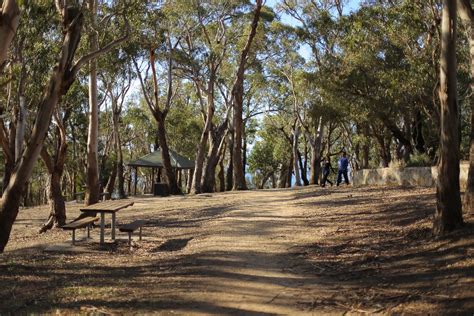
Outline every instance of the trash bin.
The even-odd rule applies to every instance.
[[[169,194],[169,189],[167,183],[154,183],[154,188],[153,193],[154,191],[154,196],[168,196]]]

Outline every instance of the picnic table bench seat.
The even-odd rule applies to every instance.
[[[72,243],[74,246],[75,242],[75,230],[79,228],[83,228],[86,227],[87,229],[87,238],[90,238],[90,227],[95,221],[99,220],[99,217],[94,217],[90,216],[92,217],[85,217],[81,219],[74,221],[62,226],[61,228],[65,230],[72,230]]]
[[[133,205],[135,203],[130,200],[111,200],[93,204],[82,208],[79,210],[85,214],[94,214],[93,216],[100,212],[100,244],[102,247],[105,243],[104,237],[105,223],[105,214],[110,214],[112,218],[111,223],[111,239],[115,242],[116,218],[116,213],[121,210]]]
[[[131,236],[134,231],[138,229],[139,229],[139,240],[142,240],[142,226],[146,224],[148,222],[144,220],[136,220],[132,222],[127,224],[124,224],[119,227],[119,231],[123,232],[127,232],[129,237],[128,242],[129,246],[131,246]]]

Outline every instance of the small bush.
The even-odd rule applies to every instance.
[[[431,166],[432,164],[430,157],[425,153],[417,153],[411,155],[409,160],[406,164],[407,167],[420,167]]]

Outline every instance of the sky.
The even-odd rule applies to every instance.
[[[363,0],[345,0],[344,10],[344,14],[346,14],[352,11],[353,11],[359,7],[362,1]],[[294,19],[287,15],[282,15],[282,21],[285,23],[290,25],[294,25],[295,21]],[[276,5],[282,1],[280,0],[266,0],[265,5],[275,8]]]
[[[362,0],[344,0],[344,14],[347,14],[357,9],[361,5]],[[298,25],[299,22],[287,14],[283,13],[280,13],[282,22],[289,25],[294,26]],[[311,56],[311,51],[308,45],[302,45],[299,51],[300,55],[304,57],[308,61]],[[266,0],[265,5],[274,8],[282,1],[280,0]]]

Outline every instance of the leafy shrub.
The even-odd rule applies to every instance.
[[[409,160],[406,164],[407,167],[418,167],[431,166],[432,164],[431,158],[425,153],[416,153],[411,155]]]

